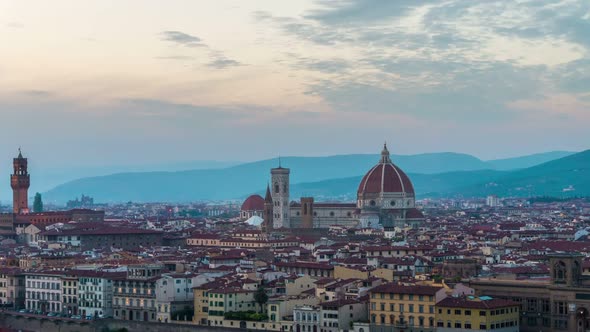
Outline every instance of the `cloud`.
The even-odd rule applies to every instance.
[[[590,51],[589,42],[590,3],[578,0],[560,1],[538,0],[521,2],[456,0],[435,1],[417,0],[318,0],[318,9],[309,11],[300,17],[278,17],[266,12],[255,12],[254,17],[260,24],[268,24],[299,42],[299,49],[313,48],[324,50],[313,55],[291,51],[285,61],[293,68],[311,71],[306,94],[320,97],[336,111],[347,112],[412,114],[424,121],[447,120],[480,126],[490,123],[508,123],[529,115],[513,109],[512,105],[519,100],[552,100],[551,95],[569,93],[574,100],[587,98],[590,70],[590,64],[586,60]],[[337,58],[333,54],[341,54],[344,58]]]
[[[226,69],[231,67],[235,67],[245,65],[238,61],[228,58],[222,53],[218,51],[212,51],[210,55],[211,60],[207,65],[208,67],[218,69]]]
[[[389,20],[405,16],[412,10],[416,8],[427,4],[436,3],[436,0],[398,0],[394,1],[388,0],[339,0],[333,1],[325,0],[317,1],[321,8],[312,11],[305,15],[306,18],[316,20],[329,25],[346,25],[369,21],[372,22]]]
[[[209,55],[210,61],[205,66],[216,69],[225,69],[245,65],[238,61],[230,58],[229,58],[223,54],[223,52],[209,48],[199,37],[178,31],[165,31],[161,33],[162,35],[162,39],[166,41],[171,42],[187,47],[206,47],[209,51]],[[178,55],[174,55],[170,56],[165,56],[157,57],[157,59],[166,60],[176,60],[185,61],[194,59],[194,56]]]
[[[163,31],[161,35],[162,40],[175,43],[187,47],[206,47],[206,45],[202,43],[200,38],[196,36],[192,35],[179,31]]]

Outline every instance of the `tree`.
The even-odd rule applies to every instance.
[[[264,287],[260,286],[257,290],[254,296],[255,301],[259,304],[261,310],[259,311],[263,312],[262,307],[268,300],[268,295],[267,295],[265,290]]]
[[[43,212],[43,203],[41,194],[37,192],[34,198],[33,211],[37,213]]]

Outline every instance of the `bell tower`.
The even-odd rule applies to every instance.
[[[279,160],[279,167],[271,169],[271,187],[273,204],[274,224],[274,228],[290,228],[289,203],[290,205],[289,196],[289,181],[290,169],[282,167]]]
[[[19,147],[19,152],[18,157],[13,159],[13,166],[14,170],[11,176],[11,186],[13,190],[13,213],[18,214],[26,214],[29,212],[28,203],[28,190],[30,186],[30,176],[28,172],[28,159],[23,157]]]

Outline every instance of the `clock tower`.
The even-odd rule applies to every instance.
[[[28,172],[27,159],[23,157],[19,147],[19,152],[18,157],[13,159],[13,165],[14,171],[11,177],[11,186],[13,190],[13,212],[16,214],[25,214],[29,213],[28,202],[28,190],[30,186],[30,176]]]

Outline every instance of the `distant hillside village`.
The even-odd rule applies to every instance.
[[[70,201],[65,211],[30,211],[29,202],[30,177],[27,159],[20,152],[14,161],[10,184],[14,195],[12,210],[0,216],[0,325],[23,330],[34,321],[72,328],[85,324],[126,326],[129,331],[133,323],[143,323],[157,331],[210,327],[228,330],[309,332],[502,331],[590,331],[590,202],[584,198],[530,198],[490,195],[485,198],[419,199],[410,175],[397,166],[385,144],[379,156],[355,186],[355,202],[323,201],[314,196],[291,198],[291,169],[282,163],[271,169],[267,181],[252,189],[253,194],[240,202],[170,204],[166,203],[133,203],[96,205],[89,195]],[[255,194],[258,188],[266,186],[265,195]]]

